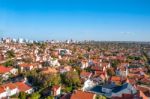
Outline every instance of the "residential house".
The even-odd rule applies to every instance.
[[[57,97],[61,95],[61,86],[57,85],[54,85],[51,90],[51,95]]]
[[[136,86],[137,90],[141,91],[140,92],[140,96],[144,99],[150,99],[150,88],[143,86],[138,86],[140,85]]]
[[[63,73],[68,72],[73,70],[74,69],[70,66],[63,66],[65,67],[60,67],[60,71],[59,69],[60,73]]]
[[[91,72],[82,71],[80,74],[81,79],[82,79],[86,80],[90,78],[92,74]]]
[[[84,85],[82,89],[84,91],[86,91],[92,88],[97,84],[95,83],[90,79],[89,79],[85,81],[84,84]]]
[[[21,82],[17,82],[15,83],[10,83],[4,84],[0,86],[0,99],[12,96],[19,93],[20,92],[24,92],[29,94],[33,93],[33,88],[26,84],[27,83]]]
[[[122,78],[119,76],[112,76],[110,79],[111,82],[116,84],[117,85],[123,84],[122,83]]]
[[[30,64],[26,63],[22,63],[24,64],[19,64],[19,69],[20,67],[21,71],[25,71],[32,70],[37,68],[41,68],[41,65],[40,64],[32,63]]]
[[[125,83],[124,84],[120,86],[116,86],[116,85],[112,83],[113,84],[107,84],[102,86],[98,85],[93,87],[94,88],[92,88],[87,91],[93,93],[106,96],[108,98],[113,98],[114,99],[114,97],[119,97],[119,99],[124,99],[123,96],[127,94],[128,95],[132,96],[133,98],[134,99],[139,99],[139,93],[138,92],[131,84]],[[125,99],[127,99],[126,97]]]
[[[75,90],[73,94],[72,94],[70,99],[96,99],[96,94],[88,92],[80,91],[82,90],[77,90],[76,92]]]
[[[8,83],[8,84],[1,85],[0,88],[0,99],[4,98],[17,94],[19,91],[16,85],[12,83]]]
[[[53,68],[49,67],[47,68],[43,68],[42,73],[47,74],[55,74],[59,72],[56,68]]]
[[[89,65],[88,61],[84,60],[81,62],[81,68],[84,69],[88,67]]]
[[[33,88],[24,82],[15,82],[17,83],[13,83],[18,87],[19,91],[20,92],[24,92],[28,94],[30,94],[34,92]]]
[[[58,66],[59,68],[60,64],[58,61],[58,59],[51,59],[50,61],[50,65],[53,67],[57,66],[56,67]]]
[[[17,69],[10,67],[6,67],[2,65],[0,67],[0,76],[3,77],[4,80],[7,80],[9,77],[9,75],[14,74],[12,75],[16,75],[18,71]]]

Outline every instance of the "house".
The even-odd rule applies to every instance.
[[[8,79],[10,74],[16,75],[18,71],[17,69],[10,67],[6,67],[2,65],[0,67],[0,72],[1,78],[2,76],[4,80],[7,80]]]
[[[110,81],[116,84],[116,85],[120,85],[122,82],[122,81],[121,77],[117,76],[112,76],[110,79]]]
[[[150,88],[143,86],[138,86],[140,85],[136,86],[137,90],[141,91],[140,92],[140,96],[144,99],[149,99],[150,97]]]
[[[19,91],[20,92],[24,92],[28,94],[30,94],[34,92],[33,88],[25,83],[26,82],[17,82],[14,84],[18,87]]]
[[[85,81],[84,84],[83,89],[82,87],[83,91],[84,91],[88,90],[96,85],[92,80],[89,79]]]
[[[96,94],[88,92],[80,91],[82,90],[77,90],[76,92],[75,90],[73,94],[72,94],[70,99],[96,99]]]
[[[100,62],[99,65],[101,67],[110,68],[111,66],[111,64],[109,63]]]
[[[60,62],[59,64],[58,59],[52,59],[50,60],[50,64],[52,67],[59,66],[60,66]]]
[[[88,61],[84,60],[81,62],[81,68],[83,69],[88,67],[89,65]]]
[[[88,92],[91,92],[97,94],[106,96],[107,98],[120,97],[115,99],[124,99],[123,96],[125,95],[129,95],[135,98],[136,96],[136,99],[140,99],[138,98],[137,98],[139,93],[138,92],[131,84],[125,83],[124,84],[120,86],[116,86],[115,84],[106,84],[102,86],[98,85],[93,87],[94,88],[89,89]],[[127,99],[129,98],[124,98]]]
[[[33,92],[33,88],[23,82],[18,82],[14,83],[10,83],[4,84],[0,86],[0,99],[15,95],[16,94],[18,94],[20,92],[24,92],[30,94]]]
[[[63,66],[65,67],[61,67],[59,71],[61,72],[59,73],[63,73],[68,72],[73,70],[74,69],[70,66]]]
[[[25,71],[32,70],[37,68],[41,68],[41,65],[39,65],[35,63],[30,64],[26,63],[21,63],[23,64],[19,64],[19,66],[21,70],[21,71]]]
[[[58,73],[58,70],[55,68],[47,67],[49,68],[44,68],[42,71],[42,73],[47,74],[54,74]]]
[[[139,95],[139,94],[134,95],[130,94],[122,94],[122,96],[121,97],[115,96],[111,97],[111,99],[142,99]],[[144,99],[145,99],[145,98],[144,97]]]
[[[61,95],[61,86],[57,85],[54,85],[51,90],[51,94],[52,96],[56,96],[56,97]]]
[[[80,74],[80,76],[82,79],[86,79],[86,80],[91,77],[92,73],[84,71],[83,70]]]
[[[17,94],[19,91],[16,85],[12,83],[8,83],[8,84],[1,85],[0,88],[0,99],[4,98]]]
[[[42,91],[41,93],[42,97],[52,96],[56,97],[54,98],[57,99],[59,96],[60,98],[61,92],[61,86],[57,85],[55,85],[51,87],[51,86],[48,87],[43,90]]]
[[[71,55],[72,53],[70,50],[66,49],[55,49],[58,50],[59,54],[59,55],[63,56],[64,55]]]
[[[100,84],[104,82],[107,78],[107,74],[104,73],[100,71],[95,71],[98,72],[98,73],[93,74],[91,77],[91,78],[95,83]]]
[[[134,85],[138,82],[133,78],[127,78],[126,82],[132,84],[130,85]]]

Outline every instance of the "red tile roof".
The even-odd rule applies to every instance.
[[[28,85],[22,82],[16,82],[15,85],[17,85],[18,89],[22,92],[24,92],[32,88]]]
[[[35,66],[35,64],[32,64],[25,63],[21,64],[18,66],[25,67]]]
[[[1,65],[0,68],[0,74],[5,74],[3,73],[11,72],[9,71],[13,68],[9,67],[6,67]]]
[[[3,87],[0,87],[0,93],[6,92],[5,91]]]
[[[9,89],[15,89],[16,87],[16,85],[12,83],[10,83],[2,85],[3,88],[5,88],[9,87]]]
[[[5,89],[8,88],[11,90],[16,88],[16,85],[12,83],[8,83],[8,84],[1,85],[0,88],[0,93],[1,93],[5,92]]]
[[[91,73],[90,72],[82,71],[80,75],[82,76],[89,77]]]
[[[15,83],[11,83],[5,84],[0,86],[0,93],[6,92],[5,91],[5,90],[7,87],[11,90],[17,88],[18,86],[18,89],[22,92],[24,92],[32,88],[26,84],[22,82],[17,82]]]
[[[96,95],[92,93],[91,93],[78,90],[79,91],[77,91],[74,93],[72,95],[70,99],[94,99],[92,98]]]
[[[111,81],[121,81],[121,78],[117,76],[112,76],[111,79]]]

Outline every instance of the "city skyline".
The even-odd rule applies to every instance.
[[[54,1],[50,0],[21,0],[23,1],[17,0],[0,0],[0,27],[1,37],[24,38],[38,40],[47,40],[51,39],[60,40],[72,39],[77,40],[85,40],[108,41],[149,41],[150,33],[150,1],[146,0],[121,0],[123,1],[115,0],[94,0],[90,1],[80,0],[63,0],[65,1],[58,0]]]

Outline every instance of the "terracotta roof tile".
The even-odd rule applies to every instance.
[[[11,72],[9,71],[13,68],[10,67],[0,66],[0,74],[5,74],[3,73]]]
[[[16,88],[17,86],[16,85],[12,83],[8,83],[8,84],[1,85],[1,87],[5,88],[4,89],[8,87],[10,88],[8,89],[12,89],[11,90]]]
[[[28,85],[22,82],[16,82],[15,84],[21,92],[24,92],[32,88]]]
[[[6,92],[5,91],[3,87],[0,87],[0,93]]]
[[[95,94],[87,92],[84,92],[79,90],[74,93],[72,95],[70,99],[94,99],[92,98],[96,95]]]

